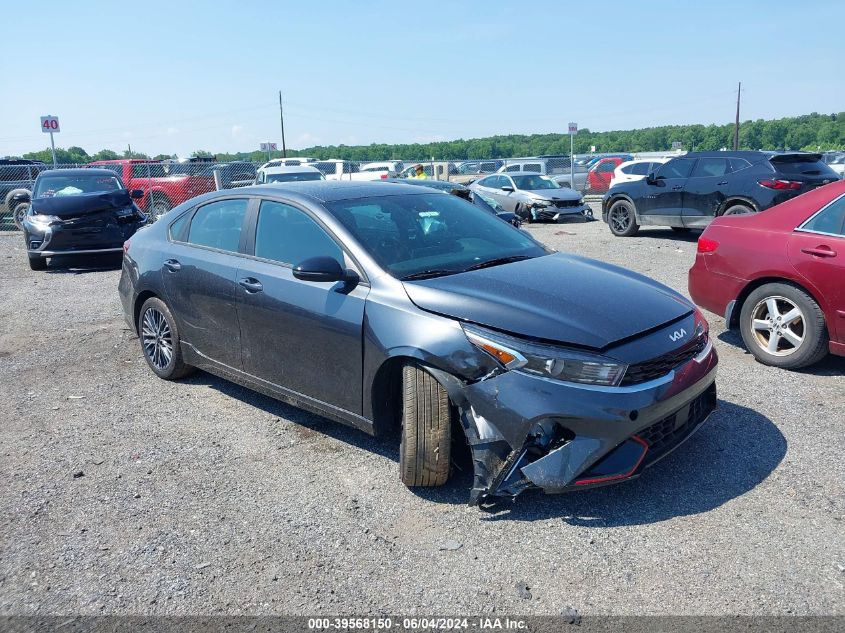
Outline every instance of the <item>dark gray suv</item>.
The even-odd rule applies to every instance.
[[[550,251],[527,234],[456,196],[406,184],[314,181],[213,192],[180,205],[126,242],[119,290],[127,322],[139,335],[142,352],[151,370],[164,379],[175,379],[199,368],[375,435],[401,428],[400,474],[407,486],[440,486],[449,478],[453,440],[469,445],[476,473],[470,501],[513,496],[533,486],[555,493],[633,478],[697,431],[716,405],[715,377],[717,360],[703,315],[683,296],[647,278],[597,261]]]

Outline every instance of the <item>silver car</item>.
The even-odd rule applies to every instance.
[[[562,187],[551,178],[538,173],[523,173],[517,174],[494,174],[481,179],[470,185],[470,189],[492,198],[506,210],[511,211],[521,218],[529,222],[540,221],[556,221],[568,219],[592,219],[592,212],[580,193],[569,188]]]

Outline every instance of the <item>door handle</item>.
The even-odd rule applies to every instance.
[[[807,254],[820,257],[834,257],[838,254],[827,246],[821,246],[816,248],[802,248],[800,252]]]
[[[678,191],[683,189],[684,187],[681,185],[676,185],[678,186],[673,186],[672,189],[674,191]]]
[[[250,293],[255,293],[263,291],[263,286],[260,281],[251,277],[246,278],[238,279],[238,284],[244,288]]]
[[[165,260],[164,265],[170,272],[176,272],[181,269],[181,265],[179,261],[174,259]]]
[[[719,185],[724,185],[728,184],[728,181],[721,181],[715,184]]]

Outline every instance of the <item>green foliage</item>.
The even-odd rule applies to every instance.
[[[401,159],[410,161],[431,159],[448,160],[509,157],[569,153],[570,141],[567,134],[536,134],[532,135],[504,135],[475,139],[461,139],[423,144],[374,144],[357,146],[316,146],[287,152],[287,157],[306,156],[322,159],[334,158],[358,161]],[[598,152],[627,152],[670,151],[673,142],[681,142],[686,150],[716,150],[733,147],[733,124],[707,125],[694,124],[605,132],[592,132],[588,129],[581,129],[574,139],[575,153],[587,153],[593,145]],[[816,113],[783,119],[746,121],[740,124],[739,140],[741,149],[785,149],[819,151],[845,148],[845,112],[826,115]],[[56,148],[57,160],[61,163],[76,163],[120,158],[149,158],[146,154],[126,151],[121,156],[110,150],[102,150],[90,157],[81,147],[71,147],[66,150]],[[217,153],[217,159],[222,162],[241,160],[260,162],[267,160],[267,153],[256,150],[251,152]],[[26,154],[22,157],[52,162],[52,156],[49,149]],[[198,149],[193,155],[207,157],[214,154]],[[282,151],[271,152],[272,159],[282,157]],[[159,153],[157,159],[168,157]]]

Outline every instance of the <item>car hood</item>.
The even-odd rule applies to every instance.
[[[132,200],[127,190],[104,192],[66,196],[39,198],[33,199],[31,204],[33,212],[37,214],[57,216],[62,218],[72,217],[114,209],[122,209],[132,205]]]
[[[558,253],[527,260],[428,280],[403,282],[407,293],[412,302],[421,309],[518,335],[600,350],[683,317],[694,311],[691,303],[674,291],[644,276],[608,264],[577,256]]]
[[[536,198],[567,201],[576,201],[581,199],[581,194],[573,189],[565,188],[561,188],[559,189],[523,190],[519,190],[520,192]]]

